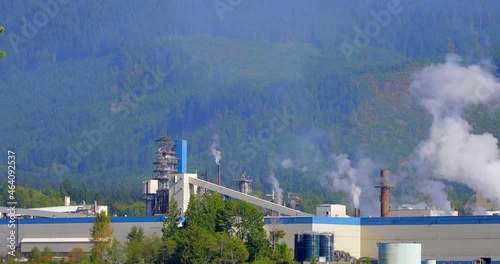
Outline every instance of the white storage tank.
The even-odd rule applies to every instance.
[[[430,259],[428,259],[424,262],[427,264],[436,264],[436,260]]]
[[[415,243],[378,243],[378,264],[421,264],[421,244]]]

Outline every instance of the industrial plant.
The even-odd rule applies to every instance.
[[[293,253],[295,261],[302,263],[309,263],[314,260],[320,263],[334,263],[340,260],[338,256],[349,263],[370,258],[373,263],[403,263],[407,264],[428,263],[500,263],[500,216],[494,214],[477,216],[460,216],[454,211],[451,216],[445,216],[442,211],[435,209],[416,209],[405,207],[392,210],[390,206],[391,188],[390,171],[386,169],[380,170],[380,184],[374,187],[380,190],[380,217],[362,217],[359,208],[355,208],[352,216],[348,215],[346,206],[339,204],[322,204],[317,206],[315,216],[296,209],[297,198],[293,196],[287,206],[253,196],[251,192],[251,179],[243,172],[241,178],[235,179],[240,190],[234,190],[220,185],[220,168],[218,164],[215,183],[208,182],[208,172],[203,179],[196,173],[188,172],[187,140],[175,140],[169,137],[161,137],[158,141],[153,178],[142,182],[143,199],[146,204],[146,215],[142,217],[112,217],[111,220],[117,240],[124,242],[132,226],[141,226],[144,230],[145,235],[156,233],[160,236],[164,220],[171,199],[175,199],[181,212],[186,212],[191,195],[201,192],[217,193],[229,199],[244,200],[262,209],[266,213],[265,222],[265,229],[270,237],[276,230],[283,230],[286,234],[284,240]],[[93,223],[93,213],[103,210],[107,212],[107,207],[96,205],[71,207],[68,198],[66,206],[59,208],[48,208],[18,209],[16,219],[16,248],[26,255],[35,247],[42,248],[49,246],[56,252],[68,254],[72,248],[79,247],[88,252],[91,246],[89,231]],[[9,233],[7,214],[8,208],[1,208],[4,219],[0,219],[0,232],[2,237],[7,237]],[[8,246],[5,240],[0,240],[0,246],[3,250]]]

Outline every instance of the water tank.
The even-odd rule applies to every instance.
[[[319,236],[320,240],[319,247],[319,257],[324,257],[326,262],[328,262],[333,261],[334,257],[334,235],[331,233],[321,233]]]
[[[314,259],[319,258],[320,254],[319,250],[320,240],[319,234],[312,232],[308,233],[304,233],[302,237],[303,242],[302,243],[303,257],[302,261],[311,261],[314,257]]]
[[[302,234],[300,234],[296,233],[294,236],[294,259],[297,261],[302,261],[303,257],[301,256],[303,255],[302,248]]]
[[[421,244],[413,243],[378,243],[378,264],[421,264]]]
[[[428,259],[424,262],[427,264],[436,264],[436,260],[430,259]]]

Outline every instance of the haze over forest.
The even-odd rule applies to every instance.
[[[0,38],[0,49],[8,54],[0,60],[0,139],[0,148],[17,152],[17,185],[38,189],[57,188],[67,178],[93,192],[101,204],[119,202],[129,205],[141,200],[141,182],[152,177],[156,140],[163,135],[188,141],[188,170],[202,172],[207,168],[212,182],[215,177],[216,166],[212,149],[220,150],[221,184],[236,189],[235,179],[245,172],[253,181],[254,194],[263,197],[274,190],[280,200],[286,201],[288,193],[300,194],[303,209],[310,212],[320,203],[345,203],[351,209],[358,204],[363,215],[376,215],[378,195],[373,187],[379,180],[379,169],[389,168],[392,172],[393,206],[422,203],[471,214],[475,190],[481,190],[489,198],[500,202],[495,186],[500,168],[498,145],[500,127],[498,67],[500,60],[500,1],[399,1],[395,0],[337,1],[190,0],[111,1],[84,1],[49,0],[45,1],[8,1],[0,7],[0,25],[6,28]]]

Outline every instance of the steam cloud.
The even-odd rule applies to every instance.
[[[281,167],[285,169],[289,169],[293,167],[294,165],[292,160],[290,159],[285,159],[281,161]]]
[[[331,180],[333,184],[333,188],[338,191],[342,191],[350,194],[355,208],[360,208],[360,200],[363,194],[363,190],[367,190],[366,197],[366,203],[362,203],[367,207],[363,209],[362,212],[366,209],[366,213],[375,213],[372,209],[377,208],[372,206],[374,204],[369,202],[374,194],[372,190],[373,189],[373,183],[369,177],[374,175],[375,167],[374,163],[368,159],[363,159],[358,162],[358,166],[355,168],[352,166],[351,161],[346,154],[344,154],[332,157],[337,170],[327,172],[325,176]]]
[[[217,150],[217,148],[219,145],[219,139],[218,135],[214,135],[213,138],[213,142],[210,149],[211,149],[212,155],[213,155],[215,159],[215,163],[218,165],[220,165],[221,155],[221,151]]]
[[[280,186],[279,182],[275,176],[274,172],[271,172],[270,174],[270,178],[272,185],[273,190],[275,195],[275,202],[278,204],[282,204],[283,200],[283,190]]]
[[[451,211],[452,211],[450,203],[447,198],[447,196],[445,190],[445,184],[441,182],[432,180],[430,180],[425,182],[423,187],[422,192],[429,195],[432,201],[433,205],[438,207],[442,209],[446,215],[450,216],[452,215]]]
[[[426,67],[415,74],[411,84],[412,91],[420,98],[423,105],[433,118],[433,122],[430,131],[430,137],[416,148],[415,152],[422,166],[429,166],[436,176],[452,181],[460,182],[482,193],[487,197],[500,203],[500,194],[497,187],[500,183],[500,178],[498,174],[500,170],[500,152],[497,146],[498,141],[491,133],[477,134],[471,134],[472,127],[463,117],[465,107],[470,106],[498,102],[500,97],[500,85],[491,72],[492,68],[489,64],[465,66],[461,65],[461,58],[451,54],[444,63]],[[439,191],[439,185],[434,190]]]

